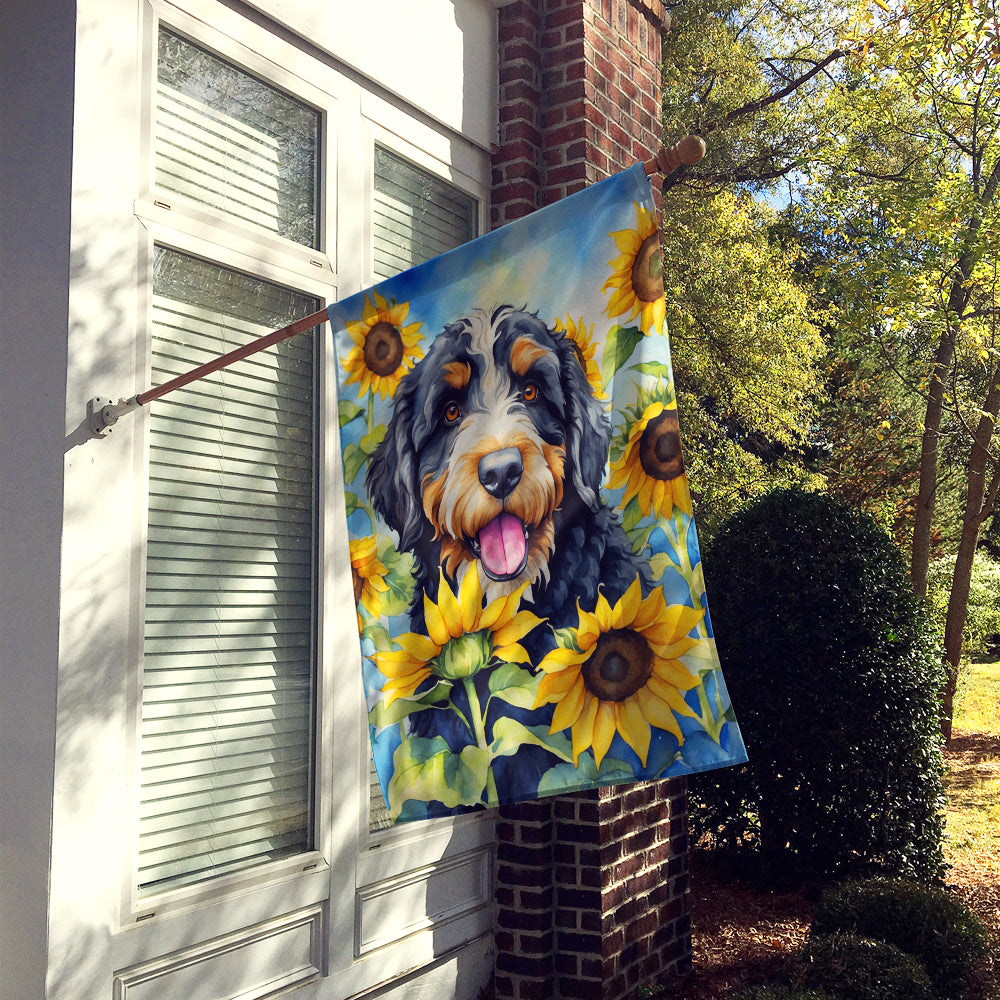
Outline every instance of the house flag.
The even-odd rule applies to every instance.
[[[373,756],[392,820],[413,820],[577,790],[699,771],[743,762],[747,758],[716,654],[683,458],[666,330],[658,234],[649,180],[639,165],[331,306],[351,561]]]

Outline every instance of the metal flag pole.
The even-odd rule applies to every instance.
[[[315,327],[327,320],[328,314],[325,308],[271,333],[262,336],[211,361],[201,365],[156,387],[148,389],[127,399],[112,400],[97,395],[87,402],[88,425],[94,437],[106,437],[120,417],[146,404],[205,376],[213,373],[278,343]],[[683,165],[693,165],[701,160],[706,150],[706,144],[700,136],[689,135],[670,147],[660,147],[653,158],[643,161],[644,172],[648,175],[656,173],[669,174]]]

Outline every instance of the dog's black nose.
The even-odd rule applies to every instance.
[[[496,498],[501,499],[509,495],[520,481],[523,471],[523,463],[520,451],[515,446],[485,455],[479,462],[478,473],[479,479],[485,490]]]

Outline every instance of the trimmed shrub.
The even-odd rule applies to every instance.
[[[696,836],[709,832],[722,847],[750,848],[753,866],[777,874],[820,879],[885,873],[931,881],[943,875],[943,784],[937,694],[943,678],[939,654],[921,601],[915,596],[894,543],[870,518],[832,497],[780,489],[742,510],[724,525],[703,557],[713,626],[733,705],[749,751],[749,765],[690,778],[692,828]]]
[[[987,955],[987,938],[982,924],[968,908],[943,888],[923,886],[902,879],[873,879],[827,888],[815,908],[812,934],[817,935],[848,932],[890,943],[918,959],[927,971],[939,995],[943,997],[960,997],[974,966]]]
[[[890,944],[849,934],[835,934],[810,938],[791,969],[793,981],[804,987],[824,989],[841,1000],[933,1000],[934,994],[929,975],[918,960]]]
[[[821,989],[807,989],[785,985],[770,985],[754,987],[741,991],[734,996],[733,1000],[839,1000]]]

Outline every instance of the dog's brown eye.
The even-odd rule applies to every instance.
[[[532,382],[526,384],[521,395],[526,402],[534,402],[539,398],[540,394],[539,386]]]
[[[461,414],[461,410],[457,402],[451,401],[446,406],[444,410],[444,418],[447,423],[453,423],[458,420]]]

